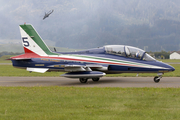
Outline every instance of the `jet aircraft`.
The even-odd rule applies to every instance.
[[[46,12],[43,18],[43,20],[48,17],[49,17],[49,15],[53,13],[54,10],[49,11],[47,14]]]
[[[47,71],[63,71],[68,72],[60,76],[71,78],[79,78],[80,83],[86,83],[90,78],[94,81],[99,81],[100,77],[101,77],[107,74],[124,73],[157,73],[158,76],[154,76],[154,82],[159,82],[163,74],[167,72],[171,72],[175,70],[173,67],[165,63],[156,60],[143,50],[135,47],[124,45],[107,45],[102,47],[96,48],[75,52],[52,52],[44,42],[31,24],[24,24],[19,26],[21,35],[22,43],[25,53],[21,55],[15,56],[10,58],[12,62],[14,67],[26,69],[27,71],[34,72],[44,73]]]

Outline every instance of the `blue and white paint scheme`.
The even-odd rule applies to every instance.
[[[25,25],[20,25],[20,29],[22,41],[25,53],[19,56],[11,57],[12,62],[14,67],[23,68],[31,72],[38,72],[43,73],[49,71],[64,71],[68,73],[60,75],[64,77],[75,78],[79,78],[81,83],[86,83],[88,79],[92,79],[94,81],[99,81],[100,77],[101,77],[107,74],[124,73],[156,73],[159,75],[153,78],[155,82],[159,82],[163,74],[167,72],[171,72],[175,70],[173,67],[165,63],[156,60],[143,50],[135,47],[124,45],[107,45],[103,47],[86,50],[75,52],[52,52],[47,46],[33,27],[32,25],[24,24]]]

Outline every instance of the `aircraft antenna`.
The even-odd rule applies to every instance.
[[[56,53],[56,48],[54,46],[54,50]]]

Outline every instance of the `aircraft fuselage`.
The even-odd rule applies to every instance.
[[[91,55],[86,54],[82,54],[80,55],[71,53],[71,55],[59,55],[58,57],[54,58],[49,57],[35,58],[24,60],[12,60],[13,64],[14,67],[25,68],[29,67],[44,68],[48,68],[48,71],[66,71],[65,68],[65,66],[70,65],[75,65],[84,67],[91,66],[89,67],[93,70],[99,71],[102,71],[106,73],[113,73],[111,74],[120,73],[163,73],[173,71],[174,69],[173,67],[169,65],[162,62],[156,61],[147,61],[136,59],[129,58],[120,56],[104,54],[89,54]],[[104,70],[99,69],[101,68],[92,67],[90,67],[94,65],[99,65],[104,67]],[[77,58],[72,58],[72,56],[76,57]]]

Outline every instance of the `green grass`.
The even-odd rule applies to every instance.
[[[13,55],[3,55],[5,56],[1,56],[0,59],[0,63],[12,63],[11,60],[5,60],[8,59],[13,56]],[[14,56],[15,56],[16,55],[14,55]]]
[[[86,119],[91,120],[132,120],[152,120],[156,119],[157,120],[162,119],[173,120],[171,119],[178,120],[180,117],[180,88],[89,88],[67,87],[0,87],[0,119],[3,120],[12,120],[10,119],[19,120],[23,119],[28,120],[47,120],[51,119],[56,120],[82,120]]]
[[[33,76],[37,76],[41,77],[42,76],[57,77],[61,74],[63,74],[63,72],[53,72],[39,73],[33,72],[29,73],[31,72],[24,70],[26,69],[21,69],[15,68],[11,65],[0,65],[0,76],[25,76],[29,77]]]
[[[40,73],[36,73],[34,72],[30,73],[24,69],[21,69],[15,68],[11,65],[0,65],[0,76],[44,76],[57,77],[65,72],[52,72]],[[162,76],[167,77],[180,77],[180,64],[172,64],[172,65],[176,70],[173,72],[166,73]],[[105,75],[108,77],[134,77],[138,74],[134,73],[124,73],[122,74],[111,74]],[[157,75],[156,73],[140,73],[139,76],[146,77],[153,77]]]

